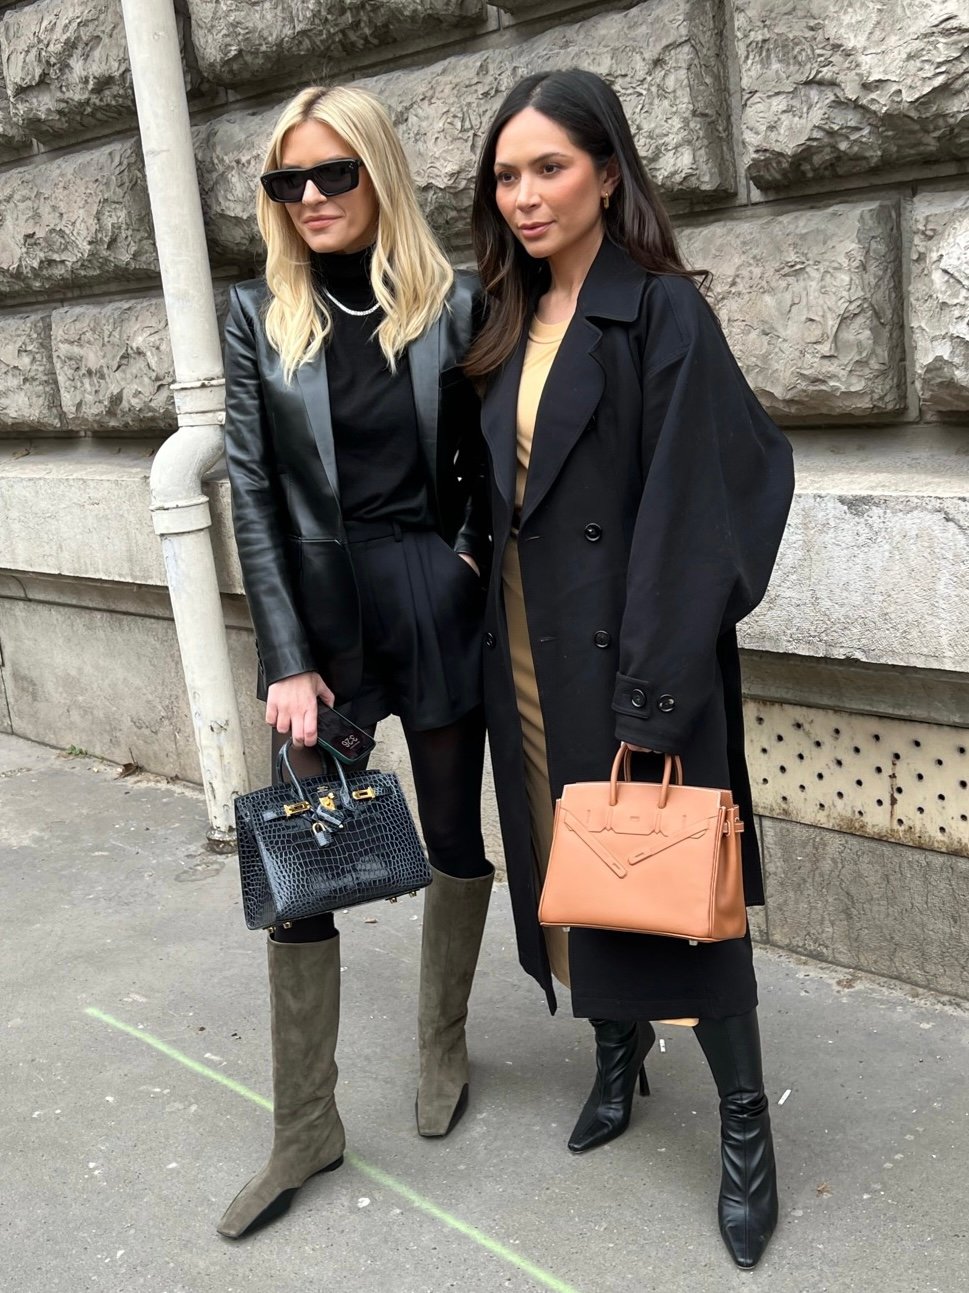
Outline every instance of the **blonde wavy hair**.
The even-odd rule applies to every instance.
[[[319,121],[340,135],[364,164],[378,201],[378,228],[371,270],[372,289],[385,314],[376,335],[391,372],[407,346],[425,332],[443,311],[455,275],[419,207],[406,156],[387,111],[375,96],[355,87],[339,86],[328,89],[308,86],[285,107],[274,127],[263,170],[280,169],[284,138],[291,129],[307,121]],[[318,354],[332,331],[332,316],[312,279],[310,250],[282,205],[271,202],[260,185],[257,197],[257,222],[268,252],[265,272],[270,298],[264,322],[268,339],[281,358],[284,376],[288,383],[298,367]]]

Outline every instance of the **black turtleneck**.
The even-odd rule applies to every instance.
[[[334,327],[326,348],[327,378],[342,511],[345,522],[395,521],[405,526],[432,527],[435,523],[428,503],[427,470],[421,451],[407,354],[400,357],[396,373],[391,374],[374,333],[383,316],[380,309],[364,317],[350,316],[328,300]],[[317,285],[352,310],[366,310],[375,303],[369,275],[371,248],[358,253],[313,255],[312,262]]]

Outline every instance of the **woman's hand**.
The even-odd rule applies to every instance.
[[[327,706],[332,706],[336,697],[317,672],[307,672],[282,679],[270,685],[267,695],[266,712],[266,722],[274,727],[281,734],[291,733],[294,744],[314,746],[317,739],[317,701],[322,700]]]
[[[627,747],[630,751],[635,752],[661,754],[663,752],[652,749],[648,747],[643,747],[626,742]]]
[[[480,578],[480,570],[478,565],[472,556],[468,553],[459,553],[458,555],[468,564],[478,578]]]

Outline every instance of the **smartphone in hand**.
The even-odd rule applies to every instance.
[[[331,707],[320,701],[318,705],[318,717],[317,744],[345,764],[356,762],[371,752],[375,747],[376,742],[371,736]]]

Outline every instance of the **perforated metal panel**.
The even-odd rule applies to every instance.
[[[961,728],[759,701],[747,701],[747,744],[755,808],[758,813],[950,853],[969,854],[969,731]]]

